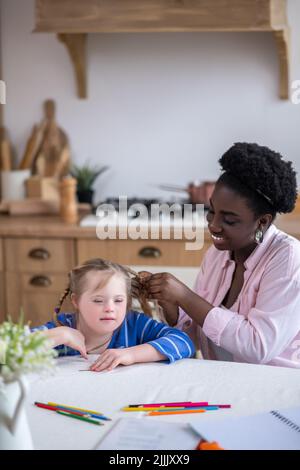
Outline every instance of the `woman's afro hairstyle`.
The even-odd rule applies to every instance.
[[[277,213],[287,213],[293,211],[297,197],[297,189],[296,172],[293,170],[291,161],[284,161],[280,154],[256,143],[235,143],[219,160],[223,173],[217,181],[226,185],[231,189],[247,199],[249,204],[257,217],[266,213],[270,213],[275,217]]]

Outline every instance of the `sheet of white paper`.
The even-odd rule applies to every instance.
[[[194,449],[199,441],[199,436],[192,429],[189,425],[182,423],[171,423],[163,421],[153,420],[146,418],[121,418],[116,423],[104,437],[96,447],[95,450],[190,450]]]
[[[238,418],[232,418],[216,422],[195,422],[191,423],[192,428],[208,441],[217,441],[224,449],[231,450],[300,450],[300,408],[291,408],[286,410],[279,410],[280,416],[275,416],[271,412]]]

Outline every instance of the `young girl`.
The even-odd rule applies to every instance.
[[[93,259],[86,262],[72,270],[69,274],[69,285],[61,298],[58,306],[55,310],[56,316],[56,321],[51,321],[35,329],[45,330],[45,334],[51,339],[53,346],[59,351],[59,355],[75,355],[80,354],[86,358],[88,353],[101,355],[89,369],[93,371],[111,370],[121,364],[128,365],[140,362],[150,362],[166,360],[170,362],[193,356],[195,351],[192,341],[185,333],[158,322],[142,313],[130,311],[132,294],[130,271],[118,264],[100,259]],[[76,314],[59,313],[64,300],[69,294],[76,310]]]

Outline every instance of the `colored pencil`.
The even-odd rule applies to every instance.
[[[53,411],[56,411],[60,409],[60,408],[52,406],[37,402],[35,402],[35,404],[37,407]],[[82,412],[77,412],[73,410],[71,411],[69,411],[72,415],[73,414],[80,416],[90,416],[92,415],[88,415]],[[61,411],[67,411],[66,409],[61,409]]]
[[[56,409],[57,408],[53,407],[50,405],[38,402],[34,402],[34,405],[38,407],[50,410],[52,410],[52,411]]]
[[[38,407],[46,409],[53,411],[61,410],[62,411],[68,412],[75,415],[81,416],[85,416],[97,419],[110,421],[112,419],[110,419],[106,417],[92,414],[78,411],[73,410],[60,406],[55,406],[47,404],[45,404],[38,402],[33,403]]]
[[[229,404],[220,404],[218,405],[209,405],[212,406],[218,406],[220,408],[224,409],[231,408],[231,405]]]
[[[216,406],[206,406],[204,407],[194,407],[180,408],[176,408],[168,409],[170,408],[161,409],[161,408],[156,410],[158,411],[156,412],[165,413],[169,411],[177,411],[192,410],[196,410],[203,409],[207,411],[213,410],[217,410],[220,408]]]
[[[105,421],[111,421],[111,419],[105,416],[100,415],[91,413],[88,413],[80,411],[76,411],[72,409],[65,407],[61,406],[57,406],[56,409],[76,414],[88,416],[93,418]]]
[[[198,413],[203,413],[207,411],[204,409],[199,409],[195,410],[189,409],[185,409],[187,410],[171,411],[167,411],[164,413],[163,413],[159,411],[152,411],[146,416],[158,416],[173,415],[179,414]]]
[[[122,411],[131,412],[144,412],[161,410],[170,411],[179,409],[188,409],[185,407],[180,407],[176,406],[172,407],[165,407],[159,406],[161,407],[140,407],[134,408],[124,407],[121,409]]]
[[[103,416],[103,414],[97,411],[80,408],[66,405],[50,402],[48,402],[48,405],[52,406],[59,407],[67,408],[71,410],[80,411],[90,414],[99,415],[99,416]]]
[[[58,411],[58,410],[62,411],[66,411],[67,413],[67,410],[60,409],[56,407],[44,404],[39,402],[36,402],[34,403],[37,407],[53,411]],[[82,412],[76,412],[73,410],[68,412],[71,414],[73,414],[78,416],[91,417],[91,415],[85,414]]]
[[[208,406],[208,402],[167,402],[165,403],[157,403],[129,405],[128,407],[134,407],[132,408],[141,407],[158,407],[162,406],[169,407],[174,407],[174,406],[178,407],[178,406],[182,407],[194,405],[195,406]]]
[[[103,423],[94,419],[89,418],[84,416],[80,416],[67,412],[59,410],[55,410],[57,411],[55,412],[64,416],[69,417],[83,421],[94,424],[99,425],[103,425]]]
[[[163,412],[170,411],[184,410],[193,409],[211,409],[215,410],[220,408],[219,407],[210,405],[206,406],[189,406],[181,407],[177,406],[171,407],[161,407],[163,406],[157,407],[140,407],[134,408],[124,407],[120,410],[127,412],[138,412],[159,411],[165,411]]]

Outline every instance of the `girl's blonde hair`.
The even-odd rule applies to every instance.
[[[128,267],[106,260],[99,258],[84,261],[84,263],[72,269],[68,274],[69,282],[56,307],[54,310],[55,314],[55,320],[56,324],[63,325],[58,319],[58,315],[65,299],[73,293],[80,297],[85,290],[86,280],[86,275],[91,272],[102,272],[106,274],[102,284],[105,285],[112,276],[117,274],[122,276],[126,283],[127,299],[127,311],[131,309],[133,296],[132,289],[132,279],[134,279],[139,291],[139,295],[136,297],[139,301],[143,310],[147,315],[152,316],[152,309],[147,300],[146,295],[147,295],[137,273]]]

